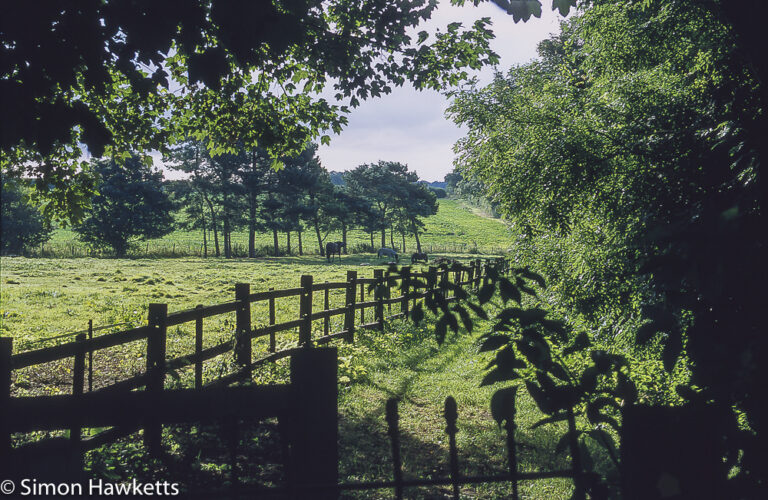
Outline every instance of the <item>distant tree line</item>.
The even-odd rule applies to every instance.
[[[272,233],[272,254],[280,255],[279,235],[285,235],[285,251],[289,254],[296,249],[301,256],[306,250],[306,233],[315,243],[319,254],[324,256],[328,235],[339,231],[346,250],[348,232],[354,228],[369,232],[371,251],[379,240],[381,245],[395,247],[395,234],[401,239],[404,249],[406,236],[414,235],[419,252],[424,225],[422,219],[437,212],[437,195],[402,163],[385,161],[362,165],[341,175],[342,184],[333,184],[330,173],[320,164],[315,143],[308,145],[299,155],[281,158],[282,168],[278,169],[265,150],[240,146],[236,152],[212,156],[204,142],[189,140],[169,149],[164,156],[165,166],[188,174],[185,180],[163,181],[162,174],[138,155],[92,161],[90,166],[97,180],[96,191],[80,222],[73,227],[79,239],[96,249],[109,251],[120,257],[125,256],[134,242],[161,237],[177,229],[201,231],[203,255],[233,257],[232,232],[244,230],[248,231],[248,257],[257,257],[256,238],[257,233]],[[31,190],[13,179],[3,183],[3,253],[22,253],[50,238],[50,226],[30,198]]]
[[[342,174],[343,184],[336,184],[317,156],[317,146],[311,143],[299,155],[282,159],[283,168],[275,170],[273,161],[264,149],[240,147],[238,152],[211,156],[206,145],[198,141],[191,140],[175,147],[166,155],[165,162],[170,167],[189,174],[189,180],[173,183],[174,195],[179,201],[185,216],[185,228],[202,230],[204,255],[232,257],[231,233],[235,231],[248,228],[248,257],[256,257],[256,233],[270,232],[273,237],[273,253],[279,256],[278,234],[286,234],[286,252],[292,253],[292,234],[296,236],[298,254],[304,254],[305,232],[309,231],[317,245],[318,253],[325,255],[324,244],[329,233],[339,230],[346,247],[348,231],[354,228],[369,232],[374,247],[374,233],[380,233],[382,246],[386,246],[386,231],[390,233],[390,244],[394,245],[395,232],[404,239],[407,234],[413,234],[420,249],[419,234],[425,227],[421,219],[437,212],[436,196],[427,188],[417,183],[418,176],[401,163],[384,161],[363,165]]]

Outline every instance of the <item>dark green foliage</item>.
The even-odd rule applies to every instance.
[[[235,152],[239,140],[250,148],[265,147],[274,163],[279,157],[299,153],[306,143],[317,138],[327,144],[326,129],[338,133],[347,122],[345,114],[362,99],[385,94],[408,80],[418,88],[438,89],[465,79],[467,71],[499,60],[489,49],[489,19],[481,19],[465,30],[457,23],[434,34],[413,39],[408,32],[430,17],[437,3],[368,0],[223,2],[200,0],[161,2],[142,0],[135,4],[91,2],[85,5],[70,6],[15,3],[4,10],[0,27],[2,115],[14,119],[3,121],[0,144],[3,171],[20,168],[29,160],[46,160],[27,166],[31,174],[44,181],[46,195],[57,201],[59,213],[74,209],[88,190],[67,190],[65,181],[75,172],[82,143],[96,156],[128,150],[149,151],[192,137],[205,141],[211,153]],[[345,107],[314,96],[330,88]]]
[[[94,162],[94,169],[100,180],[98,184],[98,194],[91,199],[91,209],[82,222],[74,228],[79,234],[82,240],[98,248],[110,248],[119,258],[125,255],[131,242],[148,238],[157,238],[169,233],[173,230],[172,204],[162,184],[162,176],[160,172],[151,170],[138,156],[134,155],[125,160],[125,166],[113,160],[103,160]]]
[[[46,241],[50,238],[51,230],[50,224],[43,216],[40,210],[30,199],[31,189],[18,180],[5,178],[4,174],[0,176],[2,180],[0,234],[0,253],[5,254],[22,254],[27,250]]]

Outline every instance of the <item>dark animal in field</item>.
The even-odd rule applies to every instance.
[[[411,259],[411,263],[414,264],[417,262],[421,261],[426,264],[428,261],[428,257],[426,253],[420,253],[416,252],[412,254]]]
[[[383,247],[385,248],[380,248],[378,251],[377,258],[381,258],[382,256],[387,257],[391,259],[394,259],[396,263],[397,262],[399,261],[399,257],[398,253],[394,250],[389,248]]]
[[[338,254],[340,262],[341,252],[345,245],[343,242],[328,242],[325,247],[326,255],[328,262],[331,262],[334,254]]]

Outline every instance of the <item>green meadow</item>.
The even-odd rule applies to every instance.
[[[440,199],[438,213],[424,220],[426,227],[421,237],[422,249],[427,252],[448,252],[497,253],[506,250],[510,232],[506,224],[500,219],[491,218],[460,200]],[[200,230],[177,230],[164,237],[135,243],[130,256],[144,257],[161,256],[201,256],[203,252],[203,236]],[[34,256],[57,257],[87,256],[91,254],[88,248],[77,239],[77,235],[70,228],[59,228],[54,231],[50,240],[41,247],[33,251]],[[350,252],[357,252],[364,246],[370,246],[370,235],[360,230],[348,231],[348,244]],[[248,235],[246,229],[232,233],[232,246],[236,255],[247,256]],[[273,237],[271,233],[258,233],[256,239],[256,245],[260,255],[272,255]],[[302,233],[302,244],[304,253],[318,253],[317,239],[313,230],[308,229]],[[416,252],[416,242],[413,235],[406,235],[405,252]],[[291,254],[298,254],[298,235],[294,232],[291,236]],[[329,232],[327,236],[323,233],[326,242],[341,240],[341,232]],[[285,252],[287,245],[285,234],[279,234],[280,252]],[[396,233],[392,236],[396,247],[402,248],[402,236]],[[209,233],[208,254],[213,255],[213,234]],[[380,245],[380,235],[376,234],[374,243]],[[391,244],[388,232],[387,245]]]

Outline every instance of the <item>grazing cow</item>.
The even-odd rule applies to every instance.
[[[385,248],[380,248],[378,251],[377,258],[381,258],[383,256],[391,259],[394,258],[395,262],[399,262],[399,257],[398,253],[394,250],[389,248],[383,247]]]
[[[420,253],[416,252],[412,254],[411,259],[411,263],[414,264],[417,262],[422,261],[426,264],[428,261],[428,257],[426,253]]]
[[[325,247],[326,255],[328,262],[331,262],[334,254],[338,254],[340,262],[341,251],[346,245],[342,242],[328,242]]]

